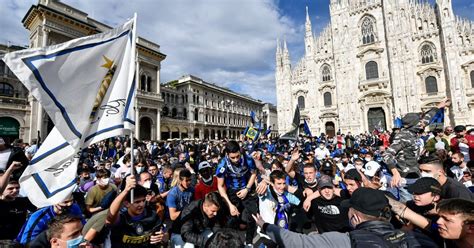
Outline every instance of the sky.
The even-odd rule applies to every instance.
[[[161,72],[161,84],[178,79],[184,75],[192,74],[207,81],[276,105],[275,73],[275,51],[277,38],[287,41],[293,65],[304,55],[304,37],[305,7],[308,6],[314,33],[319,33],[329,22],[329,0],[132,0],[64,0],[63,2],[87,13],[92,18],[112,26],[116,26],[124,22],[136,12],[138,16],[138,35],[160,45],[161,52],[168,56],[162,63]],[[28,42],[28,32],[20,22],[32,4],[36,4],[38,0],[0,0],[0,43],[27,46]],[[453,8],[457,15],[474,20],[474,0],[453,0]]]

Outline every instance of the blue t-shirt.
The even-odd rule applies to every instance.
[[[174,186],[169,192],[166,199],[166,205],[170,208],[174,208],[178,211],[181,211],[192,201],[194,193],[194,189],[193,188],[189,188],[184,191],[180,191],[179,186]]]
[[[218,165],[216,171],[216,176],[219,178],[224,178],[227,189],[238,190],[242,189],[246,187],[251,175],[256,169],[255,164],[252,157],[243,154],[239,162],[238,166],[231,164],[227,156],[222,159]]]

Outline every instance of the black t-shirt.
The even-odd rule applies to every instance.
[[[14,201],[10,201],[0,200],[0,239],[8,239],[10,240],[16,238],[21,228],[25,222],[29,212],[32,212],[36,210],[36,207],[25,197],[17,197]]]
[[[445,199],[458,198],[469,200],[474,200],[473,194],[468,190],[469,189],[459,182],[451,178],[447,178],[447,180],[445,184],[441,186],[441,199]]]
[[[311,184],[310,184],[305,181],[305,177],[299,173],[295,172],[295,178],[298,184],[298,187],[302,189],[303,190],[308,188],[312,190],[313,192],[317,191],[317,180],[315,180],[315,183]]]
[[[350,231],[348,217],[348,209],[345,209],[340,206],[343,199],[340,197],[335,195],[331,200],[327,200],[322,197],[318,197],[312,201],[312,210],[314,214],[316,226],[317,226],[320,233],[328,232],[333,231],[345,232]]]

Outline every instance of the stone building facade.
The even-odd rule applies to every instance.
[[[39,0],[38,4],[31,6],[22,21],[25,28],[30,31],[30,47],[38,47],[58,44],[69,40],[110,30],[110,27],[91,18],[85,13],[61,2],[50,0]],[[136,105],[136,134],[140,135],[140,127],[143,122],[142,118],[146,117],[145,121],[150,121],[149,126],[152,139],[160,139],[160,113],[163,103],[160,92],[160,75],[161,63],[167,56],[159,51],[161,46],[138,36],[137,40],[138,68],[140,84],[138,85]],[[1,112],[0,117],[5,115],[15,119],[20,125],[18,137],[28,142],[39,137],[44,140],[49,132],[53,128],[53,124],[38,102],[33,97],[25,95],[26,90],[18,81],[13,75],[7,73],[7,78],[3,77],[0,83],[14,81],[13,87],[16,93],[12,96],[0,93],[0,98],[10,97],[9,104],[2,100],[0,104],[0,109],[9,108],[8,112]],[[12,48],[7,46],[0,50],[3,54]],[[3,70],[8,72],[8,68]]]
[[[28,103],[33,97],[29,98],[29,93],[28,91],[1,59],[4,54],[24,49],[24,47],[0,45],[0,137],[6,139],[6,142],[12,142],[15,138],[20,138],[24,140],[28,140],[30,130],[29,126],[31,113],[31,107]]]
[[[377,125],[390,130],[394,119],[408,112],[420,112],[428,109],[448,96],[454,104],[446,112],[445,124],[474,124],[474,23],[454,15],[451,0],[436,0],[435,7],[424,1],[398,0],[330,0],[330,24],[318,35],[314,35],[308,12],[305,25],[305,54],[295,66],[291,65],[289,52],[286,43],[277,42],[276,61],[276,78],[278,117],[278,125],[280,134],[289,130],[295,106],[299,104],[301,111],[301,119],[306,119],[313,133],[325,132],[332,135],[338,130],[355,132],[372,131]]]
[[[164,104],[161,110],[162,114],[161,123],[161,139],[176,138],[198,138],[203,139],[238,138],[247,125],[250,125],[250,112],[253,110],[258,118],[263,118],[262,108],[264,105],[260,100],[256,100],[247,96],[236,93],[229,89],[212,84],[192,75],[187,75],[175,81],[162,85],[161,93],[164,100]]]

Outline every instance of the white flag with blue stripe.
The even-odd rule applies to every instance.
[[[115,29],[95,35],[72,40],[62,44],[46,47],[24,50],[8,54],[4,58],[5,62],[35,98],[39,101],[54,123],[55,127],[45,140],[20,179],[20,183],[30,199],[37,207],[41,207],[58,203],[70,195],[76,185],[77,165],[79,161],[79,152],[91,144],[110,137],[121,135],[125,132],[134,128],[134,121],[135,73],[136,36],[135,18]]]

